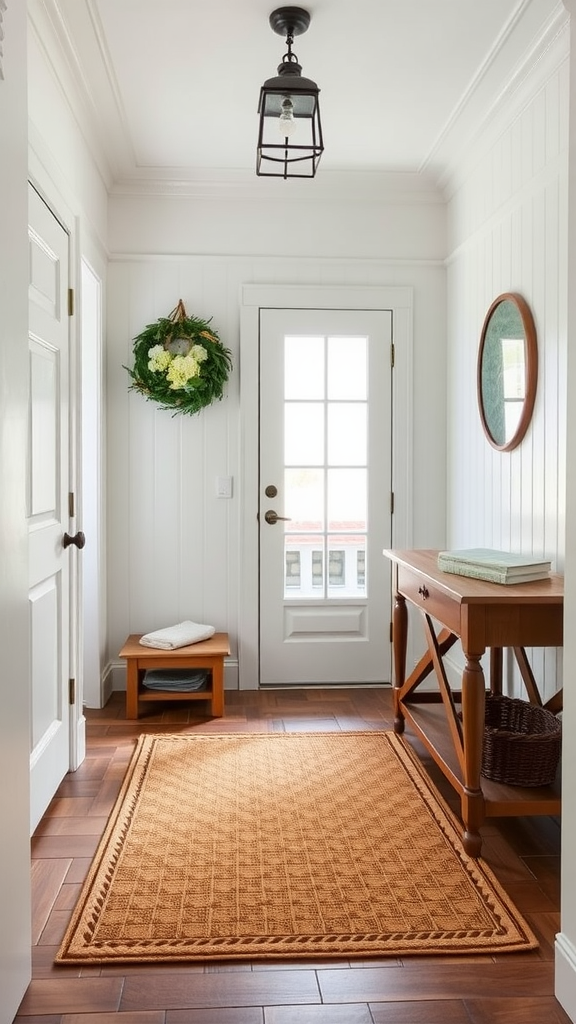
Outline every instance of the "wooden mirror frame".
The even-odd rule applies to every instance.
[[[524,299],[518,294],[509,292],[499,295],[490,306],[485,317],[480,340],[477,368],[477,393],[480,416],[485,434],[490,444],[499,451],[510,451],[517,447],[525,436],[532,417],[537,389],[538,359],[536,329],[530,308]],[[498,307],[505,302],[510,302],[514,304],[521,318],[524,336],[525,376],[525,395],[519,421],[513,436],[500,444],[492,434],[487,420],[484,401],[482,371],[485,346],[491,321]]]

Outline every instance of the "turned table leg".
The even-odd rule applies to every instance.
[[[393,613],[393,646],[394,668],[393,694],[394,704],[394,732],[399,735],[404,732],[405,722],[401,708],[399,696],[405,680],[406,668],[407,636],[407,611],[405,597],[396,591]]]
[[[484,800],[480,785],[484,728],[485,702],[485,679],[480,661],[482,654],[465,653],[466,661],[462,679],[462,718],[464,765],[464,790],[461,803],[462,815],[465,828],[463,839],[464,848],[470,856],[479,857],[482,841],[479,831],[484,819]]]
[[[502,695],[503,675],[503,649],[500,647],[490,648],[490,690],[492,694],[498,695]]]

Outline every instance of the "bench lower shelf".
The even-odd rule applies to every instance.
[[[228,633],[215,633],[210,639],[170,651],[146,647],[140,644],[141,634],[130,634],[118,656],[127,659],[126,719],[138,719],[140,702],[177,701],[210,701],[213,717],[221,717],[224,712],[224,658],[230,654]],[[208,689],[197,691],[146,690],[142,683],[146,671],[163,669],[205,669],[210,671],[210,683]]]

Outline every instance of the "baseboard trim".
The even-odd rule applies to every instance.
[[[556,997],[572,1021],[576,1021],[576,948],[563,932],[559,932],[556,937],[555,948],[555,993]]]

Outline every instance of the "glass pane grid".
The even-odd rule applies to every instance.
[[[285,509],[290,519],[285,524],[285,591],[288,598],[366,597],[367,499],[368,468],[367,463],[368,388],[367,383],[367,337],[306,337],[286,336],[285,341],[284,451]]]

